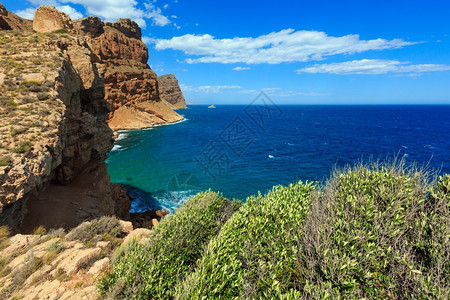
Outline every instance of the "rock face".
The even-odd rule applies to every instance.
[[[183,117],[174,112],[172,104],[160,98],[157,76],[147,64],[148,56],[147,46],[141,41],[141,30],[135,22],[125,19],[112,23],[103,23],[98,17],[89,17],[73,21],[66,15],[49,6],[42,6],[36,12],[32,28],[39,32],[52,32],[51,35],[36,34],[30,31],[0,31],[5,44],[0,49],[0,102],[0,225],[7,224],[13,231],[30,232],[39,224],[51,228],[60,227],[71,228],[86,220],[105,215],[115,215],[125,219],[129,218],[130,200],[123,188],[110,183],[104,161],[113,144],[112,129],[140,129],[156,124],[180,121]],[[1,18],[13,16],[4,7],[0,6]],[[22,20],[22,24],[29,24]]]
[[[33,21],[33,30],[43,33],[53,32],[62,29],[68,30],[73,29],[73,25],[71,19],[66,13],[60,12],[55,8],[51,6],[41,6],[36,10],[35,15]]]
[[[115,130],[126,129],[140,129],[152,126],[150,125],[175,122],[184,118],[173,111],[173,107],[165,101],[161,101],[156,73],[148,66],[148,48],[141,40],[141,30],[135,22],[128,19],[121,19],[114,23],[103,23],[98,17],[89,17],[73,21],[75,33],[90,37],[88,44],[91,50],[95,61],[102,65],[105,71],[104,81],[105,89],[105,97],[110,104],[111,110],[105,117],[111,129]]]
[[[105,270],[111,268],[110,262],[114,252],[133,240],[143,244],[153,230],[145,228],[134,229],[132,223],[115,220],[111,218],[104,218],[83,223],[66,234],[62,229],[46,233],[27,235],[18,234],[9,238],[0,233],[0,259],[6,263],[0,265],[0,299],[99,299],[96,287],[97,280]],[[102,232],[98,230],[99,226],[94,225],[102,221],[109,220],[109,224],[114,224]],[[97,228],[97,232],[92,233],[92,227]]]
[[[32,28],[32,21],[23,19],[19,17],[13,13],[7,11],[3,4],[0,3],[0,30],[17,30],[30,31]]]
[[[172,74],[168,74],[166,75],[162,75],[157,78],[158,81],[159,91],[161,99],[169,103],[176,109],[182,109],[187,108],[184,97],[181,90],[176,77]]]
[[[55,36],[37,35],[31,32],[1,31],[1,37],[8,44],[0,56],[1,101],[0,113],[0,224],[7,225],[14,231],[28,232],[38,225],[49,227],[73,227],[85,220],[104,215],[116,215],[125,219],[129,218],[130,200],[123,188],[110,183],[105,164],[106,154],[113,147],[113,135],[105,120],[106,115],[110,110],[110,104],[105,100],[104,67],[89,47],[90,37],[66,35]],[[37,15],[47,12],[56,14],[54,10],[44,7]],[[71,24],[62,15],[63,25]]]

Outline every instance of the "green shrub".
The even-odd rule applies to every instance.
[[[30,152],[31,150],[31,143],[29,142],[22,142],[18,145],[20,146],[14,150],[15,153],[24,154],[26,154]]]
[[[314,184],[301,182],[285,187],[277,186],[265,196],[251,197],[242,207],[222,228],[218,236],[211,240],[204,255],[198,263],[196,271],[188,276],[185,281],[177,286],[177,298],[199,299],[266,298],[278,298],[287,293],[295,287],[298,276],[297,265],[297,255],[301,249],[299,242],[302,236],[302,225],[307,215],[312,192],[316,189]]]
[[[9,156],[3,157],[4,156],[0,157],[0,167],[7,166],[9,166],[11,163],[12,162],[10,157]]]
[[[83,223],[69,232],[66,236],[67,241],[79,240],[88,245],[94,244],[101,240],[110,240],[119,237],[122,233],[122,229],[119,220],[115,217],[106,216],[91,221]]]
[[[363,167],[358,167],[340,174],[336,174],[328,183],[320,194],[315,197],[308,220],[305,224],[305,237],[302,243],[304,251],[299,257],[299,264],[305,267],[298,272],[305,282],[299,289],[305,298],[385,299],[389,298],[402,299],[446,299],[449,294],[449,219],[449,190],[440,188],[448,184],[448,179],[442,179],[436,187],[431,187],[429,174],[414,168],[408,169],[402,163],[390,165]]]
[[[167,299],[173,297],[175,285],[194,269],[197,260],[203,254],[204,248],[210,239],[217,234],[221,227],[239,207],[241,203],[237,201],[230,201],[220,195],[210,191],[198,194],[177,210],[175,215],[167,217],[156,227],[146,243],[142,245],[133,240],[114,254],[112,272],[101,278],[98,285],[101,293],[106,294],[115,299]]]
[[[13,136],[24,133],[28,130],[28,128],[22,127],[18,128],[14,128],[12,127],[10,131],[11,136]]]
[[[54,33],[61,34],[67,34],[68,32],[66,29],[62,28],[63,29],[59,29],[55,31],[54,32]]]
[[[47,233],[47,229],[43,226],[42,225],[35,228],[34,229],[32,234],[35,235],[45,235]]]
[[[10,235],[10,232],[8,226],[0,226],[0,250],[4,249],[5,248],[9,245],[9,241],[8,239]]]
[[[299,183],[288,187],[277,187],[267,195],[248,199],[247,203],[223,226],[218,236],[211,240],[204,255],[197,264],[196,270],[175,288],[178,299],[391,299],[448,299],[450,291],[450,213],[450,175],[435,180],[430,174],[412,167],[408,168],[401,162],[392,164],[359,166],[334,175],[325,185],[317,188]]]
[[[62,251],[63,247],[63,243],[59,240],[56,240],[47,247],[47,251],[58,253]]]
[[[49,93],[38,93],[37,98],[42,101],[45,100],[49,99],[50,96]]]
[[[6,101],[6,106],[11,109],[16,109],[18,105],[15,101],[11,100],[7,102]]]

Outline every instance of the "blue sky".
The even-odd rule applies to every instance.
[[[161,0],[38,0],[6,1],[2,3],[10,10],[24,17],[32,18],[35,8],[44,4],[53,5],[71,15],[74,19],[94,14],[106,21],[114,21],[120,18],[132,18],[143,27],[143,38],[149,48],[149,64],[158,75],[172,73],[176,75],[188,102],[203,104],[248,104],[263,90],[277,104],[450,104],[450,1],[442,0],[417,1],[381,0],[351,1],[347,0],[335,1],[306,0],[292,1],[229,1]]]

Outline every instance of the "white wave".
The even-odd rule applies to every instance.
[[[184,191],[169,191],[159,196],[155,196],[155,198],[160,204],[164,209],[166,209],[172,213],[178,208],[188,201],[190,199],[195,196],[196,192],[192,190],[186,190]]]
[[[123,148],[122,147],[122,146],[115,144],[113,148],[112,147],[111,151],[118,151]]]
[[[273,159],[275,157],[272,155],[268,155],[268,158]]]
[[[124,139],[128,137],[128,132],[119,132],[119,136],[115,139],[115,141],[119,141]]]
[[[408,149],[408,147],[403,145],[401,147],[405,149]]]
[[[157,127],[166,126],[168,126],[178,124],[184,122],[188,120],[187,118],[184,119],[176,122],[160,124],[151,125],[150,127],[142,129],[143,130],[151,130]]]

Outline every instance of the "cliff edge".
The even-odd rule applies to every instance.
[[[171,104],[174,109],[186,109],[187,107],[185,101],[185,99],[183,95],[177,79],[174,74],[169,74],[165,75],[157,77],[158,83],[160,96],[162,100],[167,102]]]
[[[113,130],[145,128],[155,124],[175,122],[184,118],[173,110],[173,105],[161,99],[156,75],[147,64],[148,56],[147,46],[141,41],[141,30],[135,22],[128,19],[121,19],[114,23],[105,23],[95,16],[73,21],[68,15],[50,6],[43,6],[37,9],[33,21],[25,20],[9,12],[0,3],[0,90],[0,225],[8,225],[13,231],[30,232],[40,224],[48,228],[71,228],[86,220],[106,215],[115,215],[123,219],[129,219],[130,200],[123,188],[110,183],[104,161],[113,144]]]

